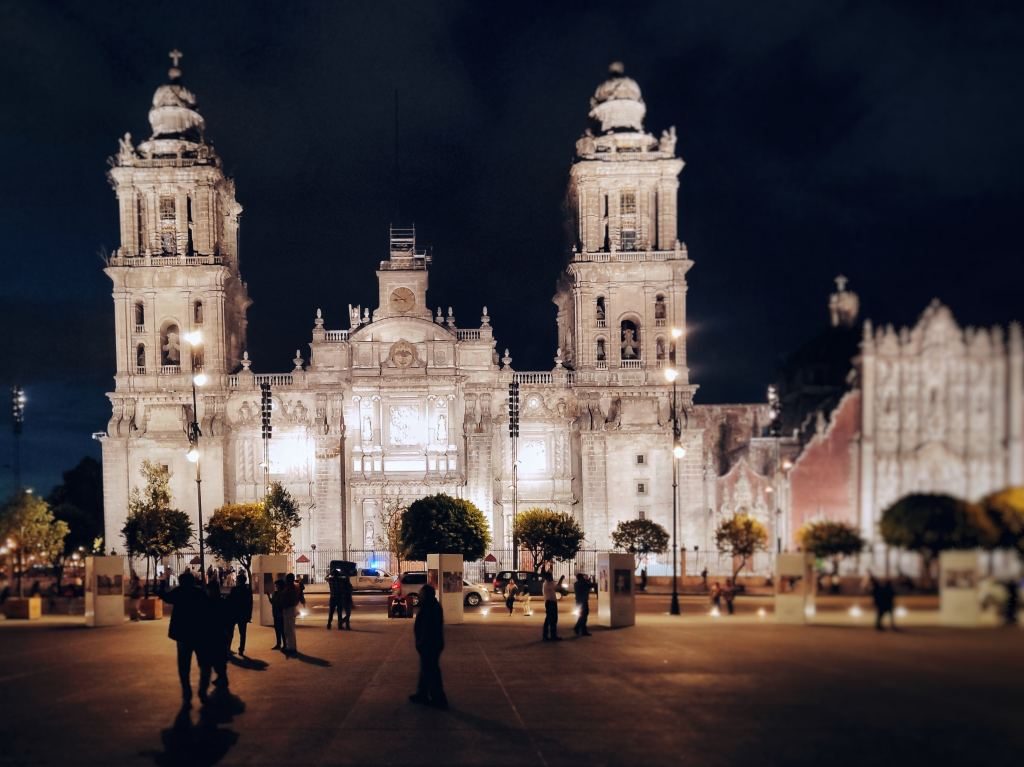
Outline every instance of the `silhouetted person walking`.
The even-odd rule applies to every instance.
[[[205,625],[209,618],[208,600],[202,589],[198,586],[191,571],[185,570],[179,578],[179,586],[160,596],[162,600],[173,606],[169,626],[168,636],[177,643],[177,662],[184,706],[191,706],[192,690],[190,680],[192,657],[194,653],[200,670],[199,685],[199,697],[202,702],[206,700],[211,671],[207,655],[203,645]]]
[[[888,580],[880,580],[870,575],[872,597],[876,611],[876,630],[883,631],[882,621],[885,614],[889,615],[891,628],[895,631],[894,606],[895,597],[892,583]]]
[[[1004,612],[1003,617],[1005,626],[1016,626],[1018,622],[1019,592],[1019,587],[1016,579],[1009,579],[1003,583],[1007,593],[1006,600],[1003,607]]]
[[[557,634],[558,613],[557,602],[557,594],[552,573],[548,571],[544,573],[542,590],[544,601],[545,617],[542,629],[542,641],[558,641],[562,640]]]
[[[727,614],[731,615],[734,614],[734,604],[737,588],[731,579],[727,579],[725,587],[722,592],[722,596],[726,604]]]
[[[448,707],[448,701],[444,691],[439,663],[440,655],[444,648],[443,610],[436,597],[435,589],[427,583],[420,591],[418,610],[414,625],[415,646],[420,658],[420,672],[417,691],[408,698],[414,703],[429,704],[443,709]]]
[[[347,630],[351,630],[350,620],[353,607],[353,590],[351,582],[348,576],[342,574],[339,584],[340,595],[339,630],[343,627]]]
[[[245,650],[248,623],[251,622],[253,607],[253,595],[245,571],[241,569],[237,576],[236,584],[232,587],[228,599],[231,609],[233,623],[230,631],[228,647],[230,653],[230,647],[233,640],[235,626],[237,626],[239,634],[239,654],[244,656]]]
[[[275,635],[275,645],[270,649],[279,649],[283,651],[285,648],[284,624],[282,602],[284,597],[285,580],[281,579],[277,579],[274,583],[275,587],[275,591],[267,596],[271,604]]]
[[[203,627],[203,641],[204,651],[207,655],[209,665],[218,676],[212,681],[215,687],[228,688],[228,681],[226,668],[229,644],[233,629],[234,618],[231,606],[221,595],[219,579],[208,582],[206,589],[207,599],[207,617]]]
[[[589,581],[584,573],[577,572],[574,588],[575,601],[579,612],[577,621],[574,627],[574,633],[578,636],[590,636],[591,634],[588,629],[587,624],[589,613],[589,598],[591,587]]]

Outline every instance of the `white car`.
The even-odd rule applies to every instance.
[[[422,571],[404,573],[401,577],[395,577],[390,590],[392,595],[405,597],[414,607],[418,602],[419,590],[427,583],[427,573]],[[464,581],[462,589],[464,605],[471,607],[475,607],[485,602],[489,602],[489,595],[485,586]]]
[[[357,568],[354,562],[340,560],[331,560],[328,570],[328,575],[333,572],[338,572],[348,577],[354,591],[375,591],[389,594],[392,585],[393,576],[385,570],[378,568]]]

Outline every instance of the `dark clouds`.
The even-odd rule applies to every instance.
[[[90,447],[88,432],[104,427],[112,360],[110,288],[95,254],[117,244],[116,208],[103,165],[124,130],[145,138],[149,102],[167,67],[166,50],[184,50],[183,68],[244,205],[241,264],[256,303],[250,311],[250,351],[258,370],[286,370],[296,346],[305,348],[315,310],[322,306],[330,327],[342,327],[347,303],[373,304],[376,264],[384,255],[387,226],[393,215],[394,92],[400,93],[401,218],[417,222],[421,242],[434,247],[430,298],[470,326],[488,304],[500,346],[510,346],[518,369],[550,368],[555,342],[551,293],[564,259],[561,202],[575,139],[585,124],[589,96],[612,59],[622,59],[645,92],[650,130],[676,125],[685,160],[680,197],[681,234],[697,264],[690,274],[690,357],[702,401],[759,399],[781,356],[821,328],[833,275],[846,272],[872,318],[910,323],[934,295],[946,300],[964,323],[1006,322],[1015,315],[1022,269],[1017,228],[1022,195],[1024,24],[1016,3],[850,2],[384,3],[179,2],[0,3],[0,139],[5,153],[0,213],[7,278],[0,287],[7,336],[0,341],[3,382],[21,379],[31,394],[27,438],[43,440],[27,465],[43,485]]]

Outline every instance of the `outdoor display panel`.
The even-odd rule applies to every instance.
[[[940,620],[944,625],[967,626],[977,626],[982,618],[979,558],[976,551],[949,550],[940,552]]]
[[[597,556],[597,566],[598,596],[597,625],[613,628],[631,626],[635,625],[635,595],[633,585],[633,575],[635,567],[635,560],[632,554],[605,552],[599,552]]]
[[[125,556],[89,556],[85,558],[85,621],[87,626],[92,627],[122,624],[125,619],[124,578]]]
[[[253,557],[252,567],[253,575],[253,596],[258,606],[259,624],[263,626],[274,626],[272,607],[267,595],[274,593],[274,582],[278,579],[284,579],[290,569],[289,556],[284,554],[273,554],[269,555],[257,555]]]
[[[458,554],[427,554],[428,581],[437,591],[437,596],[443,610],[445,624],[460,624],[464,621],[463,598],[463,557]]]
[[[802,624],[807,622],[808,614],[813,613],[815,596],[815,579],[813,575],[813,555],[806,553],[779,553],[776,559],[775,593],[774,600],[774,613],[776,622]]]

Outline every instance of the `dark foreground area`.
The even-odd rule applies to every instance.
[[[612,631],[595,628],[593,637],[573,638],[570,604],[562,604],[561,643],[541,643],[542,610],[509,618],[496,603],[487,611],[468,612],[465,625],[449,627],[442,664],[451,710],[440,711],[408,703],[418,675],[410,621],[384,619],[377,609],[355,610],[352,632],[325,631],[320,612],[314,609],[298,630],[299,658],[290,660],[269,649],[274,642],[271,628],[251,627],[248,644],[250,659],[229,666],[232,696],[181,713],[173,643],[166,638],[167,621],[88,630],[72,622],[0,623],[1,764],[310,765],[326,764],[395,765],[574,765],[1019,764],[1024,743],[1024,630],[956,630],[912,626],[898,633],[876,633],[868,624],[792,627],[741,616],[729,621],[663,615],[644,597],[637,627]]]

